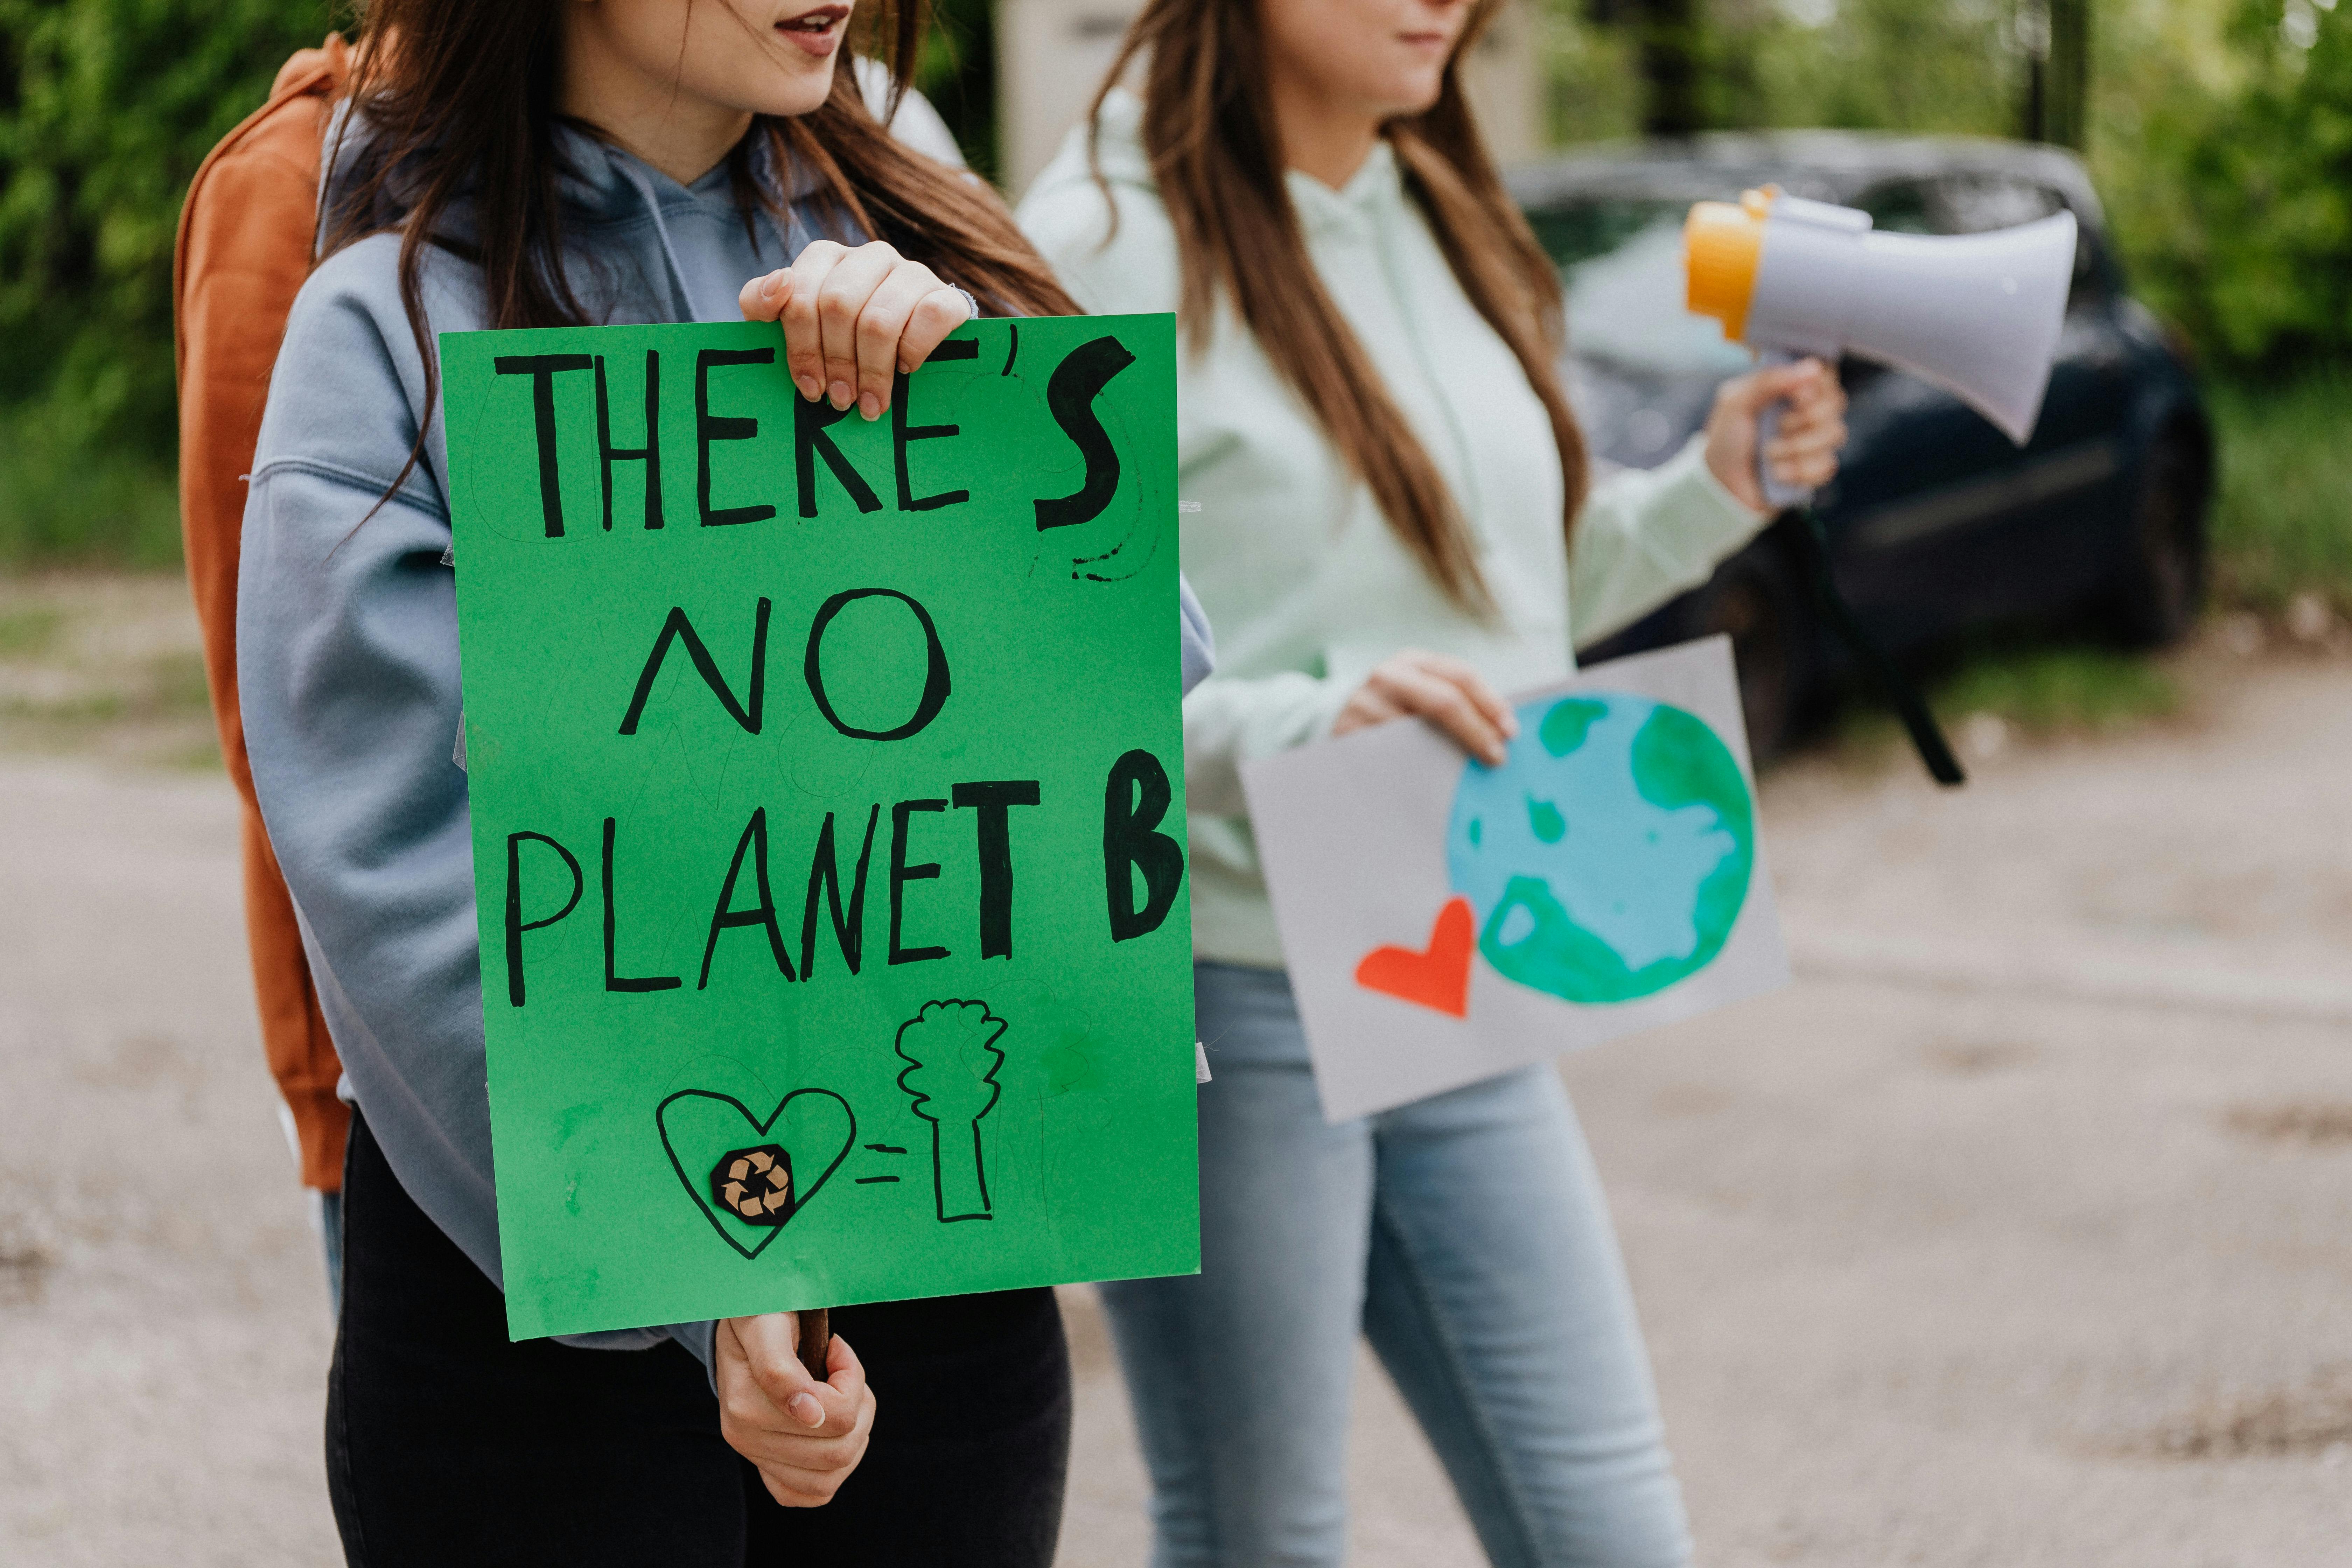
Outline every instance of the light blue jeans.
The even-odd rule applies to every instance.
[[[340,1190],[331,1193],[311,1190],[313,1217],[319,1230],[330,1291],[331,1315],[339,1318],[341,1284],[342,1230],[341,1226],[341,1194]]]
[[[1153,1483],[1157,1568],[1326,1568],[1343,1560],[1346,1436],[1356,1335],[1364,1332],[1424,1428],[1496,1568],[1682,1568],[1691,1551],[1642,1339],[1597,1173],[1559,1080],[1548,1067],[1531,1068],[1338,1127],[1323,1121],[1288,981],[1281,973],[1204,963],[1196,969],[1198,1024],[1214,1077],[1200,1092],[1202,1274],[1104,1287]]]

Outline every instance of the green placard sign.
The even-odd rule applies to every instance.
[[[773,325],[687,325],[447,334],[442,343],[496,1181],[510,1331],[522,1337],[1049,1283],[1185,1272],[1198,1268],[1193,1044],[1182,832],[1172,319],[1144,317],[978,321],[958,331],[872,423],[796,397]]]

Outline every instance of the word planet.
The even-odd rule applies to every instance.
[[[1533,702],[1517,710],[1521,729],[1500,768],[1469,761],[1456,789],[1447,835],[1449,881],[1476,916],[1478,951],[1497,973],[1520,984],[1579,1005],[1622,1003],[1653,994],[1705,968],[1723,950],[1745,901],[1756,856],[1753,801],[1737,759],[1706,722],[1685,710],[1625,693],[1603,692]]]

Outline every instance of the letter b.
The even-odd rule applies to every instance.
[[[1103,838],[1109,923],[1115,943],[1156,931],[1165,919],[1183,881],[1184,850],[1175,838],[1156,830],[1171,805],[1173,791],[1162,763],[1148,750],[1129,750],[1114,763],[1107,782]],[[1147,894],[1143,909],[1135,908],[1133,870],[1141,869]]]

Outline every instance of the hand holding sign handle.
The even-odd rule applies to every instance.
[[[806,1314],[770,1313],[722,1320],[715,1327],[713,1369],[722,1433],[728,1443],[758,1468],[771,1494],[785,1507],[814,1507],[827,1502],[864,1457],[877,1405],[858,1360],[845,1341],[832,1340],[824,1363],[810,1369],[795,1342],[806,1331]]]

